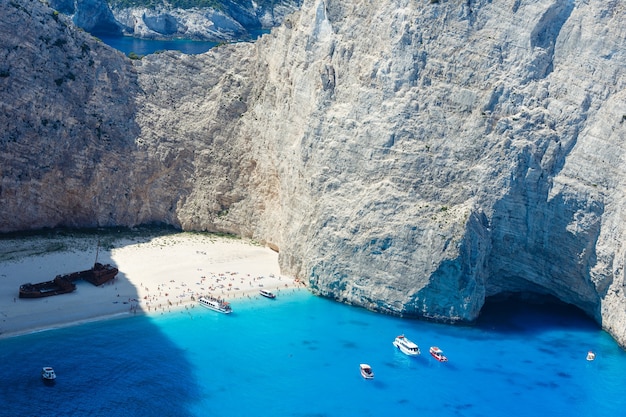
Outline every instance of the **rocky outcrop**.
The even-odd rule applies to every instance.
[[[247,29],[234,18],[219,10],[209,9],[188,10],[167,8],[159,9],[127,8],[115,11],[117,20],[125,26],[127,33],[133,36],[146,39],[156,39],[181,38],[214,41],[216,42],[249,39],[250,35]]]
[[[72,16],[72,19],[75,25],[93,34],[98,34],[121,35],[123,32],[123,26],[116,20],[107,3],[106,0],[78,0],[74,1],[64,0],[51,0],[50,5],[59,12]]]
[[[148,6],[141,6],[139,1],[137,6],[128,6],[128,2],[109,2],[105,0],[79,0],[75,2],[67,0],[51,0],[50,6],[57,10],[71,16],[76,25],[93,34],[126,35],[147,39],[167,39],[180,38],[221,42],[249,40],[257,37],[256,32],[262,29],[268,29],[279,25],[286,16],[299,8],[302,0],[285,0],[274,2],[232,1],[228,0],[218,1],[215,7],[192,7],[180,8],[170,3],[153,2]]]
[[[549,294],[582,309],[626,345],[624,167],[626,121],[625,8],[620,1],[424,1],[305,0],[303,8],[255,43],[223,46],[196,57],[168,51],[131,62],[56,19],[49,9],[25,0],[22,7],[65,37],[67,49],[41,60],[52,64],[27,64],[44,49],[39,33],[26,31],[27,49],[3,41],[3,54],[12,54],[0,70],[3,135],[0,231],[64,225],[131,225],[159,220],[188,230],[222,231],[251,237],[279,249],[282,272],[302,279],[318,294],[390,314],[466,322],[476,318],[487,296],[512,293]],[[24,21],[23,10],[3,4],[15,23]],[[5,91],[17,77],[19,88]],[[90,47],[83,55],[81,41]]]

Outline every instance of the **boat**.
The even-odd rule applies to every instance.
[[[76,287],[74,282],[82,279],[89,282],[95,286],[99,286],[113,279],[118,274],[118,269],[109,264],[106,265],[96,262],[91,269],[56,276],[52,281],[47,281],[35,284],[29,283],[21,285],[19,289],[19,298],[38,298],[68,293],[75,291]]]
[[[593,361],[595,358],[595,353],[592,351],[588,351],[587,355],[586,357],[587,361]]]
[[[46,381],[53,381],[56,379],[56,375],[54,369],[51,367],[47,366],[42,368],[41,377]]]
[[[431,347],[430,348],[430,353],[434,358],[440,362],[446,362],[448,361],[447,357],[443,354],[443,351],[439,348],[435,346]]]
[[[363,378],[368,379],[372,379],[374,378],[374,374],[370,365],[366,364],[360,364],[360,372]]]
[[[89,270],[84,271],[80,272],[81,278],[87,281],[96,286],[99,286],[113,279],[117,274],[119,270],[113,266],[109,264],[102,264],[97,262],[93,265],[95,266]]]
[[[261,295],[267,298],[273,299],[276,298],[276,295],[271,292],[267,290],[261,289],[260,292]]]
[[[64,276],[57,276],[52,280],[34,284],[28,283],[21,285],[19,289],[19,298],[38,298],[62,294],[74,292],[77,286]]]
[[[399,349],[403,353],[409,356],[416,356],[421,354],[420,350],[417,344],[416,344],[407,338],[403,335],[398,335],[393,342],[393,345]]]
[[[19,298],[39,298],[73,292],[76,288],[75,281],[82,280],[87,281],[96,286],[99,286],[113,279],[119,271],[117,268],[109,264],[103,264],[98,262],[99,246],[99,241],[98,243],[95,262],[93,267],[87,270],[58,275],[51,281],[47,281],[35,284],[29,283],[21,285],[19,289]]]
[[[98,259],[100,242],[98,241],[95,260],[94,265],[91,269],[84,271],[79,272],[76,274],[80,274],[80,279],[83,279],[89,282],[95,286],[99,286],[113,279],[117,274],[119,270],[113,266],[109,264],[102,264],[98,262]]]
[[[199,304],[204,307],[221,313],[228,314],[232,312],[232,308],[231,308],[230,304],[224,301],[213,297],[207,296],[203,296],[199,298]]]

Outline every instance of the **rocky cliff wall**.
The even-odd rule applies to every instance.
[[[216,42],[228,42],[253,39],[257,36],[255,31],[272,28],[280,24],[285,16],[298,9],[302,0],[258,1],[223,0],[215,2],[215,7],[189,7],[189,2],[161,2],[86,0],[50,0],[50,6],[71,17],[74,24],[93,34],[124,35],[147,39],[175,39],[179,38],[211,41]],[[176,7],[181,3],[187,3],[187,8]]]
[[[87,42],[91,49],[83,55],[61,51],[46,60],[48,68],[14,64],[2,72],[5,133],[3,137],[2,170],[0,229],[4,231],[56,225],[129,225],[158,220],[191,230],[225,231],[252,237],[279,249],[282,271],[306,281],[314,292],[346,302],[394,314],[454,321],[475,319],[487,296],[515,292],[549,294],[583,309],[621,342],[626,344],[623,158],[626,127],[624,5],[618,1],[492,1],[305,0],[302,9],[256,43],[222,46],[198,57],[169,52],[131,62],[64,25],[69,44]],[[70,80],[93,96],[95,110],[84,112],[81,99],[67,100],[69,82],[56,86],[54,81],[70,67],[107,73],[116,83],[97,77]],[[4,87],[19,75],[32,103],[49,102],[48,119],[75,126],[76,131],[37,124],[44,109],[19,101],[20,91],[4,94]],[[57,25],[49,10],[24,0],[46,27]],[[73,137],[61,155],[58,140]],[[30,43],[42,49],[39,34],[32,34]],[[106,116],[107,124],[92,121],[93,113]],[[23,50],[7,48],[3,53],[25,54]],[[106,143],[97,126],[107,126]]]
[[[117,21],[125,27],[125,32],[135,37],[160,39],[179,38],[203,40],[222,42],[248,40],[256,37],[255,31],[262,29],[268,29],[279,25],[286,16],[299,8],[302,0],[283,0],[276,2],[233,1],[222,1],[220,7],[210,8],[192,8],[188,9],[176,8],[170,4],[154,8],[136,7],[124,7],[114,6],[112,11]]]

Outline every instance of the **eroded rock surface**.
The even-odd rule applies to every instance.
[[[158,220],[190,230],[222,231],[252,237],[279,249],[282,271],[306,281],[314,292],[343,301],[394,314],[454,321],[475,319],[487,296],[512,292],[551,294],[586,311],[624,345],[626,341],[624,178],[626,122],[625,5],[619,1],[420,1],[308,0],[278,28],[255,43],[223,46],[195,57],[169,51],[132,62],[63,22],[37,2],[1,3],[16,26],[30,14],[33,25],[13,40],[4,20],[0,22],[4,62],[0,68],[2,144],[0,167],[2,173],[0,229],[4,231],[63,225],[131,225]],[[47,37],[50,44],[64,39],[63,47],[43,48]]]

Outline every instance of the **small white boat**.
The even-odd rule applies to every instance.
[[[588,360],[586,361],[593,361],[595,358],[595,353],[592,351],[588,351],[586,359]]]
[[[374,374],[370,365],[366,364],[360,364],[360,372],[363,378],[368,379],[372,379],[374,378]]]
[[[393,345],[399,349],[403,353],[409,356],[416,356],[421,354],[420,350],[417,344],[416,344],[407,338],[403,335],[398,335],[393,342]]]
[[[46,381],[53,381],[56,379],[56,375],[54,369],[51,367],[47,366],[42,368],[41,377]]]
[[[434,358],[440,362],[446,362],[448,361],[447,357],[443,354],[443,351],[439,348],[435,346],[431,347],[430,348],[430,353]]]
[[[261,289],[260,292],[261,295],[267,298],[273,299],[276,298],[276,295],[272,293],[273,292],[267,290]]]
[[[222,300],[216,298],[203,296],[198,301],[200,305],[204,307],[221,313],[228,314],[232,312],[232,308],[231,308],[230,304]]]

